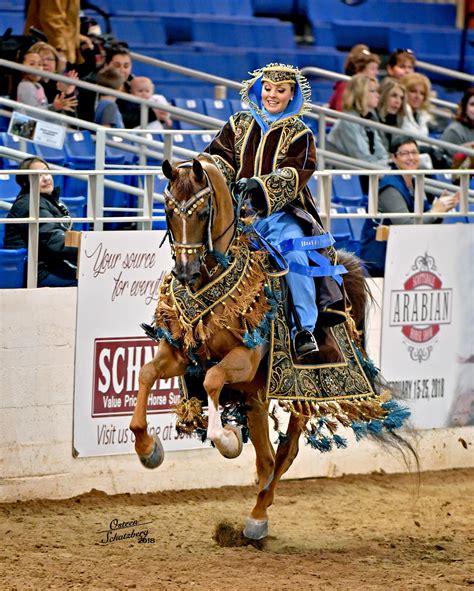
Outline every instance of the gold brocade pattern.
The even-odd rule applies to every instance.
[[[267,215],[282,209],[296,198],[298,190],[298,176],[295,169],[286,167],[286,168],[279,169],[269,175],[262,176],[263,188],[267,205]]]
[[[293,364],[291,353],[291,341],[289,329],[281,306],[279,306],[277,319],[274,323],[270,350],[269,371],[267,393],[269,398],[284,401],[308,401],[313,403],[335,401],[342,399],[366,399],[375,395],[373,388],[361,366],[356,355],[344,323],[331,329],[345,360],[343,363],[314,366]],[[279,279],[274,277],[271,281],[273,291],[279,291]]]
[[[251,125],[254,120],[250,113],[241,112],[236,116],[234,116],[235,131],[235,135],[234,152],[238,170],[240,169],[242,165],[241,158],[242,150],[249,131]]]
[[[218,155],[213,155],[212,157],[216,165],[225,178],[227,184],[230,184],[231,182],[235,182],[236,173],[234,169],[222,158]]]

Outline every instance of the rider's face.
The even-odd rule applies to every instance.
[[[287,107],[294,94],[294,90],[293,86],[287,83],[279,84],[276,85],[266,81],[262,84],[262,101],[263,105],[268,112],[272,114],[277,114],[283,112]]]

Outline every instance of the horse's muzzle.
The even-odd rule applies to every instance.
[[[178,281],[184,285],[187,285],[191,287],[201,278],[200,264],[197,262],[195,263],[185,264],[177,263],[172,270],[172,274]]]

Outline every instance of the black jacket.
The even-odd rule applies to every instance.
[[[65,219],[65,223],[40,223],[39,228],[38,278],[41,282],[49,273],[64,278],[75,278],[77,266],[77,248],[65,247],[65,231],[70,228]],[[56,188],[52,194],[40,194],[40,201],[39,216],[43,218],[70,218],[68,208],[58,200],[58,192]],[[28,224],[7,224],[5,231],[4,248],[9,249],[28,248]],[[7,218],[20,218],[29,217],[29,193],[19,193],[9,213]]]

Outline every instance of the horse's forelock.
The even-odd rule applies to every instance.
[[[188,199],[195,193],[199,191],[202,187],[196,183],[195,177],[191,167],[179,168],[179,173],[176,179],[171,184],[174,197],[179,201],[183,201]]]

